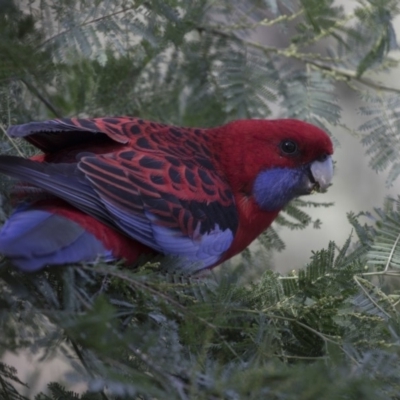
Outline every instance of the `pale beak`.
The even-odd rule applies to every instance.
[[[327,189],[331,182],[333,177],[333,164],[331,156],[327,155],[323,160],[318,160],[313,162],[310,166],[310,171],[312,176],[310,180],[313,185],[313,190],[319,191],[323,191]]]

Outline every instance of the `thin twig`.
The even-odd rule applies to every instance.
[[[361,289],[369,299],[382,313],[386,315],[387,318],[390,318],[390,316],[370,295],[366,289],[359,281],[357,275],[356,275],[353,277],[356,283]]]
[[[331,72],[333,77],[335,75],[339,75],[344,78],[357,81],[358,82],[373,89],[378,90],[400,94],[400,89],[393,87],[384,85],[384,84],[376,82],[370,79],[358,76],[356,71],[343,69],[327,65],[321,64],[311,60],[306,61],[306,62],[322,70],[326,71]]]
[[[334,340],[333,336],[328,335],[324,334],[309,326],[299,321],[294,318],[279,316],[278,315],[265,313],[266,316],[272,319],[277,319],[286,321],[294,323],[304,328],[322,339],[326,342],[332,343],[342,348],[343,352],[351,359],[358,364],[357,360],[352,357],[343,347],[338,341]],[[255,313],[259,314],[261,312],[257,310],[243,309],[238,309],[235,311],[251,313]]]
[[[100,272],[104,274],[108,274],[117,278],[122,279],[130,283],[134,286],[138,287],[142,290],[147,291],[163,299],[168,303],[172,304],[178,308],[183,312],[192,316],[214,331],[236,358],[242,362],[244,362],[242,359],[227,341],[223,339],[216,326],[210,323],[189,310],[181,304],[163,293],[153,288],[147,284],[142,283],[123,274],[112,270],[102,269],[101,267],[97,267],[95,272]],[[83,266],[80,268],[86,269],[92,271],[92,267]]]
[[[70,28],[58,33],[42,42],[38,47],[39,48],[43,47],[44,46],[48,43],[60,36],[68,34],[70,32],[78,27],[81,27],[96,23],[102,21],[102,20],[110,18],[121,13],[123,13],[129,10],[136,8],[136,6],[132,6],[112,13],[104,16],[99,17],[89,21],[87,21],[79,25],[75,25]]]
[[[145,354],[138,348],[134,347],[130,344],[128,344],[129,350],[144,364],[156,374],[157,374],[164,380],[163,384],[166,389],[168,389],[171,383],[172,376],[164,372],[149,356]],[[92,305],[91,303],[82,298],[82,297],[77,291],[76,295],[82,302],[86,309],[91,309]],[[114,329],[111,330],[119,339],[121,334]],[[79,353],[77,353],[82,363],[87,370],[88,368],[85,364],[83,358],[80,357]],[[74,343],[71,339],[71,343],[74,345]],[[90,373],[92,377],[94,376]],[[75,351],[76,350],[74,346]]]
[[[288,58],[293,58],[308,64],[312,65],[317,68],[329,72],[335,78],[341,77],[343,81],[350,80],[358,82],[373,89],[400,94],[400,89],[385,85],[364,77],[358,75],[356,71],[339,68],[322,63],[330,62],[331,63],[340,61],[340,59],[335,59],[331,57],[325,57],[315,53],[302,53],[295,44],[291,44],[287,48],[281,49],[271,46],[265,46],[260,43],[246,40],[215,28],[198,27],[197,30],[201,32],[204,31],[238,42],[245,46],[249,46],[259,50],[268,55],[271,54],[276,54]]]
[[[270,19],[266,18],[258,22],[247,24],[224,25],[219,27],[213,27],[225,32],[229,32],[239,30],[253,30],[259,27],[268,27],[272,26],[281,22],[289,22],[295,19],[304,13],[304,9],[290,15],[285,14],[278,17],[274,19]]]
[[[74,350],[83,366],[88,374],[93,378],[95,377],[93,373],[87,364],[78,346],[75,342],[75,341],[70,338],[69,338]],[[105,400],[109,400],[108,396],[105,394],[103,390],[101,392],[100,390],[101,397]]]
[[[36,87],[25,79],[24,78],[20,78],[21,82],[23,82],[28,89],[58,118],[62,118],[62,113],[48,100],[42,95]]]
[[[2,133],[3,133],[6,138],[12,145],[16,150],[21,157],[25,157],[25,156],[19,148],[15,142],[12,138],[8,136],[6,130],[2,124],[0,122],[0,129]]]
[[[0,377],[0,379],[1,385],[3,389],[3,393],[5,394],[6,398],[6,400],[11,400],[8,394],[8,391],[5,385],[5,384],[4,380]]]

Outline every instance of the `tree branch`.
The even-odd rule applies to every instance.
[[[356,71],[342,69],[340,68],[336,68],[332,66],[320,64],[311,60],[307,61],[307,62],[317,68],[330,73],[330,75],[334,77],[337,76],[344,78],[344,80],[354,80],[360,83],[373,89],[378,90],[390,92],[400,94],[400,89],[388,86],[370,79],[362,77],[358,77]]]
[[[284,49],[280,49],[272,46],[265,46],[257,42],[248,41],[234,35],[215,29],[210,29],[198,27],[199,32],[206,31],[234,41],[239,42],[245,46],[249,46],[259,50],[268,55],[275,54],[288,58],[293,58],[327,72],[338,81],[338,77],[345,81],[352,80],[374,89],[393,93],[400,94],[400,88],[391,87],[367,78],[358,76],[356,71],[339,68],[329,65],[323,63],[328,63],[339,62],[341,60],[330,57],[325,57],[315,53],[304,53],[300,52],[297,46],[293,44]]]
[[[70,28],[58,33],[42,42],[38,47],[40,48],[43,47],[50,42],[60,36],[67,34],[77,27],[81,27],[99,22],[103,20],[107,19],[119,14],[135,8],[135,6],[131,6],[133,7],[128,7],[123,9],[104,16],[99,17],[92,20],[86,21],[79,25],[74,25]]]
[[[24,78],[20,78],[21,82],[23,82],[28,89],[30,91],[51,111],[56,117],[61,118],[63,116],[60,110],[59,110],[48,100],[42,95],[36,87],[25,79]]]

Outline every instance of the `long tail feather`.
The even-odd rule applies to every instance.
[[[47,265],[58,265],[79,262],[87,262],[94,261],[101,256],[109,260],[112,259],[111,251],[106,249],[98,239],[78,224],[64,217],[47,211],[20,207],[5,224],[0,232],[0,252],[10,258],[16,266],[25,271],[35,271]]]
[[[62,199],[93,216],[109,224],[108,213],[91,186],[86,182],[84,177],[77,168],[76,164],[65,163],[55,164],[40,163],[34,161],[13,156],[8,156],[2,155],[0,158],[0,172],[18,179],[24,182],[28,182],[43,189],[49,193]]]

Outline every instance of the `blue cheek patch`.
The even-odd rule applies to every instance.
[[[305,194],[305,186],[307,179],[304,169],[275,168],[269,170],[263,171],[258,174],[255,180],[253,188],[253,195],[260,208],[266,211],[275,211],[282,208],[291,200],[298,195]]]

